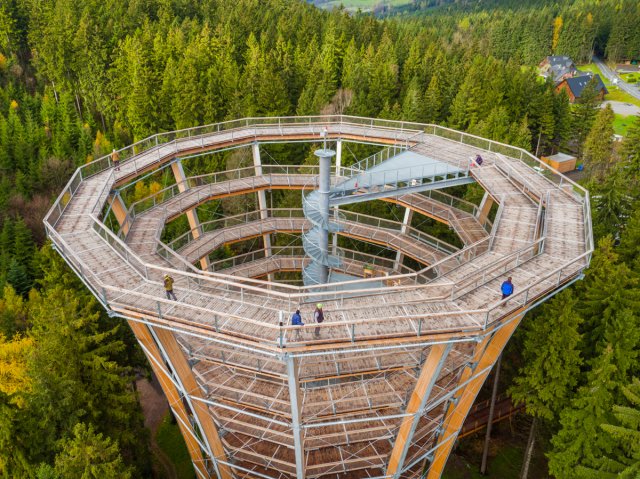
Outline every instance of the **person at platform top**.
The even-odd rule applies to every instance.
[[[502,283],[501,287],[502,297],[503,300],[507,298],[512,295],[514,291],[514,287],[512,281],[512,277],[508,277],[508,279]],[[506,300],[503,304],[504,307],[506,304]]]
[[[322,323],[324,320],[324,316],[322,308],[322,304],[318,303],[316,308],[314,312],[314,319],[317,324]],[[316,327],[314,333],[316,337],[319,336],[320,332],[320,328]]]
[[[302,321],[299,309],[297,309],[291,318],[291,324],[293,325],[297,325],[304,326],[304,324]]]
[[[167,299],[172,299],[176,301],[177,301],[176,295],[174,294],[173,290],[173,286],[174,280],[169,274],[165,274],[164,277],[164,286],[166,294]]]
[[[120,162],[120,153],[115,150],[117,149],[113,149],[111,155],[111,159],[116,172],[120,170],[119,166]]]

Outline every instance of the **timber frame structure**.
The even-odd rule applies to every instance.
[[[440,126],[340,116],[251,118],[156,135],[121,150],[119,172],[113,169],[109,155],[78,168],[45,218],[46,233],[57,250],[110,314],[127,320],[160,381],[186,441],[198,478],[439,478],[462,425],[483,382],[526,311],[578,279],[589,264],[593,246],[588,192],[523,150]],[[398,253],[394,260],[331,247],[340,260],[333,269],[356,279],[303,286],[272,281],[279,271],[302,271],[309,263],[309,248],[271,246],[272,232],[308,232],[310,219],[305,208],[281,210],[267,207],[266,191],[280,189],[303,189],[303,204],[315,184],[314,167],[267,165],[260,160],[261,144],[320,141],[321,134],[337,150],[332,188],[344,187],[335,200],[336,234],[380,244]],[[252,148],[253,167],[187,178],[182,162],[190,156],[242,147]],[[353,183],[404,152],[436,160],[447,171],[413,174],[410,181],[397,170],[375,184]],[[195,207],[213,199],[246,194],[257,195],[258,210],[237,217],[200,223]],[[177,183],[131,205],[125,204],[120,189],[168,165]],[[337,209],[341,204],[370,199],[389,201],[406,208],[403,222],[382,220]],[[411,228],[411,216],[418,213],[450,225],[465,245],[459,249]],[[262,237],[262,249],[223,261],[214,261],[208,254],[219,246],[252,237]],[[475,181],[487,192],[478,208],[436,189]],[[384,146],[377,155],[343,168],[341,149],[346,141]],[[170,243],[160,241],[164,224],[185,214],[191,231]],[[173,275],[178,301],[166,300],[162,280],[164,273]],[[514,278],[515,292],[507,301],[500,299],[500,284],[508,275]],[[324,304],[325,322],[312,325],[312,311],[318,301]],[[300,307],[306,326],[290,326],[290,315]],[[405,256],[422,265],[421,270],[405,266]],[[469,159],[480,153],[485,161],[477,168]],[[369,264],[385,276],[365,274]]]

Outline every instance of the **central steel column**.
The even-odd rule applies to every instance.
[[[331,183],[331,161],[336,152],[326,148],[326,132],[324,132],[324,148],[316,150],[314,153],[319,159],[319,187],[318,192],[319,196],[318,203],[318,209],[321,215],[322,223],[318,236],[318,246],[324,256],[328,258],[329,252],[329,244],[328,240],[329,232],[329,219],[330,215],[329,202]],[[329,267],[321,264],[320,283],[325,284],[328,280]]]

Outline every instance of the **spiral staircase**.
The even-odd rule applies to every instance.
[[[474,181],[468,170],[444,164],[421,154],[413,149],[395,149],[388,148],[347,168],[339,169],[343,176],[339,178],[333,177],[329,191],[329,208],[350,204],[459,185]],[[323,250],[321,246],[323,236],[344,230],[340,223],[344,218],[336,208],[332,214],[323,211],[321,195],[318,189],[311,189],[308,184],[302,191],[303,212],[311,227],[303,230],[302,237],[304,251],[311,261],[302,271],[304,286],[312,286],[324,283],[324,267],[329,269],[327,282],[331,282],[331,270],[342,266],[340,248]],[[359,279],[341,274],[339,280]],[[319,182],[313,181],[314,188]]]

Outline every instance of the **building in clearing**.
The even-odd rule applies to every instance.
[[[183,434],[199,478],[438,478],[481,385],[526,311],[578,279],[588,265],[593,248],[588,192],[523,150],[438,126],[343,116],[285,118],[251,118],[157,135],[120,150],[120,168],[115,171],[108,156],[78,168],[44,220],[48,236],[56,248],[110,314],[127,320],[160,381]],[[237,148],[250,149],[254,164],[250,167],[189,177],[185,166],[197,156]],[[276,164],[266,153],[266,144],[324,141],[317,151],[319,167]],[[127,203],[126,188],[165,168],[171,170],[176,182],[138,202]],[[258,208],[233,217],[205,220],[197,207],[221,198],[233,198]],[[404,208],[403,221],[391,221],[354,212],[348,205],[368,201],[387,201]],[[457,247],[412,226],[412,216],[423,216],[449,225],[461,241]],[[348,166],[343,165],[342,148],[351,142],[380,146],[378,153]],[[486,193],[478,206],[446,193],[444,188],[476,182]],[[254,237],[260,246],[246,253],[220,260],[210,253],[219,247]],[[270,200],[276,190],[299,190],[299,208],[275,209]],[[190,228],[183,236],[163,241],[164,225],[182,217]],[[514,278],[515,293],[506,301],[500,299],[500,284],[507,275]],[[166,273],[174,277],[177,302],[166,298],[162,280]],[[357,242],[379,245],[382,253],[374,255],[343,246]],[[316,303],[323,304],[324,322],[314,325],[312,318]],[[285,247],[274,239],[286,232],[298,239]],[[301,309],[304,327],[289,323],[295,309]],[[299,276],[296,284],[282,280],[284,271]],[[479,168],[470,159],[480,154],[484,160]]]
[[[559,153],[545,157],[546,156],[540,157],[542,161],[556,170],[561,173],[565,173],[576,169],[576,165],[577,157],[564,153],[559,152]]]
[[[580,98],[584,90],[591,81],[594,81],[598,94],[597,96],[600,101],[604,101],[604,97],[608,92],[608,91],[601,78],[598,74],[593,75],[591,74],[582,75],[582,76],[567,78],[561,81],[556,87],[556,92],[560,92],[561,90],[565,90],[569,97],[569,101],[573,103]]]
[[[539,64],[540,75],[551,80],[556,84],[564,79],[576,76],[579,72],[571,58],[567,56],[548,56]]]

